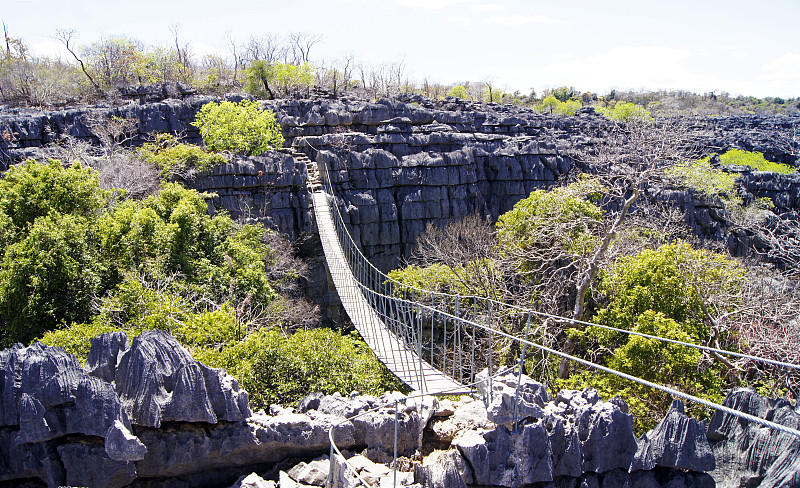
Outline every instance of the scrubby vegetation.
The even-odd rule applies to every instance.
[[[107,37],[78,43],[78,32],[61,30],[54,35],[71,54],[73,62],[32,55],[22,39],[7,37],[7,50],[0,54],[0,103],[51,107],[131,96],[135,87],[180,83],[185,90],[215,95],[233,91],[246,91],[260,98],[307,96],[314,90],[324,90],[336,96],[346,92],[373,99],[400,94],[419,94],[435,99],[450,96],[465,100],[527,106],[546,113],[567,116],[575,115],[581,107],[592,107],[599,111],[608,112],[612,118],[647,113],[652,116],[689,115],[726,115],[751,113],[790,114],[800,111],[800,98],[733,96],[725,92],[693,93],[678,90],[666,91],[616,91],[600,94],[564,86],[526,93],[506,91],[493,84],[491,80],[444,83],[410,79],[404,62],[369,64],[350,55],[311,63],[311,50],[323,40],[314,34],[292,33],[282,38],[277,36],[251,37],[242,43],[229,38],[227,55],[194,53],[188,44],[181,43],[177,29],[172,32],[174,40],[172,45],[148,45],[143,41],[124,36]]]
[[[223,213],[209,216],[207,196],[168,180],[176,174],[205,170],[228,159],[164,135],[132,152],[111,142],[95,155],[80,150],[78,156],[101,168],[113,158],[158,167],[163,178],[159,189],[136,198],[130,191],[101,187],[98,171],[76,162],[67,165],[55,159],[45,163],[30,160],[10,168],[0,180],[0,242],[4,251],[0,259],[0,345],[39,340],[63,347],[83,360],[88,353],[90,337],[120,329],[131,338],[153,328],[169,331],[198,358],[210,366],[227,368],[251,394],[253,408],[267,408],[270,403],[292,404],[310,392],[359,391],[377,394],[402,387],[360,339],[327,329],[303,330],[318,323],[317,311],[298,294],[298,283],[306,265],[291,256],[291,247],[280,236],[259,226],[238,224]],[[222,122],[212,116],[204,122],[211,132]],[[243,136],[257,137],[263,127],[255,127]],[[253,115],[240,113],[233,124]],[[259,110],[251,105],[239,105],[247,110]]]
[[[431,225],[420,238],[410,266],[392,271],[389,275],[400,283],[399,292],[408,293],[417,288],[496,298],[502,302],[568,317],[561,322],[549,320],[534,328],[536,342],[561,349],[618,371],[717,402],[721,401],[725,388],[746,385],[786,392],[785,379],[746,361],[596,327],[586,327],[570,322],[570,317],[625,330],[744,353],[764,352],[759,341],[750,342],[775,316],[796,316],[794,294],[777,297],[764,291],[764,275],[778,288],[787,278],[781,269],[751,268],[749,264],[685,239],[692,234],[669,228],[676,224],[659,220],[658,209],[643,203],[644,220],[635,212],[620,220],[620,203],[612,213],[601,206],[613,200],[632,202],[629,189],[616,193],[600,178],[583,176],[569,184],[546,191],[538,189],[501,216],[492,230],[473,217],[439,230]],[[672,401],[672,396],[593,369],[576,367],[567,362],[533,352],[526,363],[528,371],[555,389],[596,387],[606,399],[620,394],[629,404],[641,434],[658,422]],[[658,174],[650,172],[644,177],[692,188],[700,198],[723,198],[730,212],[748,213],[751,207],[766,208],[761,200],[747,205],[736,195],[736,174],[711,165],[708,157],[692,162],[676,162]],[[734,150],[719,156],[722,163],[787,171],[773,163],[765,164],[761,154]],[[502,307],[495,305],[496,327],[519,335],[525,322],[502,316]],[[495,354],[508,365],[518,360],[519,350],[508,342],[495,343]],[[768,296],[774,311],[754,313]],[[700,407],[689,405],[697,417],[709,414]],[[757,225],[756,219],[745,222],[732,216],[739,226]],[[472,249],[473,254],[462,252],[460,244]],[[753,275],[762,286],[756,292]]]
[[[270,149],[281,147],[284,141],[281,129],[277,122],[273,112],[261,110],[256,101],[242,100],[239,104],[228,101],[206,103],[199,111],[193,124],[199,129],[207,148],[213,151],[228,151],[250,156],[257,156]]]

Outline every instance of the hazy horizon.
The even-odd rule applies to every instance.
[[[789,98],[800,97],[800,32],[794,24],[800,16],[800,0],[772,0],[758,4],[744,1],[672,2],[641,2],[621,0],[600,3],[581,0],[570,2],[503,0],[484,2],[473,0],[297,0],[293,2],[238,2],[236,8],[225,9],[206,0],[165,2],[143,0],[136,4],[85,0],[77,2],[57,2],[53,0],[17,0],[0,15],[12,38],[22,38],[35,53],[71,59],[53,36],[58,29],[75,29],[77,44],[87,44],[112,36],[125,36],[152,45],[173,45],[171,27],[177,25],[181,43],[189,43],[195,54],[214,52],[229,56],[227,41],[245,42],[251,37],[304,32],[323,37],[311,52],[311,62],[332,61],[349,53],[364,64],[375,65],[403,62],[408,79],[441,83],[478,82],[489,79],[504,91],[527,93],[565,85],[601,94],[616,90],[685,90],[690,92]]]

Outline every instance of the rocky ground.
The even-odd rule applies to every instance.
[[[167,333],[152,330],[129,342],[122,332],[95,337],[86,366],[60,349],[38,344],[16,347],[0,352],[0,486],[184,487],[273,486],[288,487],[323,486],[329,479],[334,486],[391,486],[396,477],[398,485],[434,487],[482,486],[579,487],[773,487],[800,486],[800,439],[717,413],[707,425],[686,416],[681,402],[677,400],[660,425],[637,440],[626,403],[617,397],[604,402],[594,390],[560,392],[553,398],[544,386],[523,376],[515,415],[514,400],[518,378],[512,374],[484,382],[476,397],[435,399],[408,397],[396,392],[377,397],[310,394],[294,410],[275,405],[267,412],[250,412],[247,395],[228,374],[199,364]],[[748,389],[730,392],[724,404],[796,429],[800,426],[799,410],[784,400],[764,399]],[[329,429],[347,461],[337,455],[330,463]],[[395,474],[393,460],[396,419],[398,460]]]

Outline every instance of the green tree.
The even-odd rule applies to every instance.
[[[201,108],[192,124],[199,129],[206,146],[213,151],[230,151],[247,155],[259,155],[268,150],[282,146],[284,139],[274,113],[270,111],[261,110],[257,102],[244,100],[237,104],[229,101],[207,103]]]
[[[640,106],[629,102],[618,102],[611,108],[596,107],[596,110],[609,119],[620,122],[652,122],[653,118],[647,110]]]
[[[137,149],[137,153],[144,161],[157,167],[160,171],[162,178],[167,179],[177,175],[192,171],[204,172],[217,165],[226,163],[227,159],[222,155],[215,153],[210,153],[195,145],[181,143],[171,134],[158,134],[154,143],[146,143]]]
[[[698,344],[737,350],[738,346],[732,333],[721,325],[719,319],[741,307],[741,284],[746,272],[737,262],[714,252],[695,249],[685,242],[676,242],[619,259],[602,281],[598,291],[605,297],[606,304],[591,321],[617,328]],[[725,377],[732,368],[724,358],[713,355],[705,357],[700,350],[589,326],[584,332],[571,330],[572,336],[581,336],[591,344],[590,351],[609,367],[647,380],[676,387],[682,391],[721,402],[720,390],[729,385]],[[635,410],[641,430],[652,426],[669,406],[670,396],[657,391],[631,384],[612,375],[587,371],[575,376],[562,385],[577,386],[581,383],[596,385],[607,395],[624,394]]]
[[[12,166],[4,175],[0,183],[0,212],[8,217],[12,226],[12,231],[16,234],[23,233],[38,218],[52,214],[69,214],[86,217],[96,215],[108,200],[110,192],[100,190],[96,172],[89,168],[83,168],[79,163],[65,167],[58,161],[52,160],[47,164],[40,164],[33,160],[27,160],[24,164]]]
[[[38,218],[28,228],[25,236],[5,249],[3,260],[0,264],[0,313],[5,323],[2,340],[5,346],[17,341],[27,342],[61,323],[88,320],[92,298],[103,290],[105,267],[92,243],[96,240],[88,219],[80,216],[54,213]]]
[[[578,110],[580,110],[582,106],[580,101],[574,100],[569,100],[560,104],[556,109],[556,113],[563,115],[569,116],[573,116],[577,114]]]
[[[457,85],[451,88],[447,94],[447,96],[450,96],[464,100],[467,100],[469,97],[467,93],[466,88],[462,85]]]
[[[552,95],[561,102],[565,102],[569,101],[572,97],[576,95],[575,89],[565,86],[560,87],[553,90]]]
[[[549,114],[551,114],[562,104],[556,97],[552,95],[548,95],[542,102],[542,108],[548,111]]]

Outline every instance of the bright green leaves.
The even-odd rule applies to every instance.
[[[269,282],[267,261],[275,258],[263,241],[264,230],[251,226],[239,226],[223,215],[209,217],[207,204],[202,195],[173,183],[165,184],[161,192],[142,201],[125,200],[108,207],[108,193],[100,190],[94,173],[77,165],[66,168],[55,162],[45,165],[28,162],[11,169],[0,183],[0,234],[4,247],[0,268],[0,317],[5,325],[0,338],[4,346],[19,341],[26,342],[63,324],[89,321],[93,313],[91,305],[94,300],[125,292],[121,287],[132,288],[131,279],[143,280],[170,296],[188,300],[182,304],[172,298],[164,299],[184,314],[204,312],[208,303],[249,303],[255,306],[267,306],[276,296]],[[147,315],[164,318],[163,324],[140,325],[160,328],[167,325],[172,312],[158,314],[151,309]],[[108,325],[120,325],[121,321],[108,317]]]
[[[279,125],[273,112],[261,110],[258,103],[254,101],[243,100],[239,104],[227,101],[217,103],[213,102],[205,104],[196,115],[196,119],[192,124],[199,129],[206,146],[213,151],[228,151],[250,155],[259,155],[268,150],[282,146],[284,139]]]
[[[89,221],[85,217],[54,213],[37,219],[28,228],[27,235],[6,248],[0,268],[0,315],[5,320],[4,343],[29,340],[61,322],[82,321],[88,319],[92,297],[103,289],[104,265],[98,258],[98,249],[93,245],[94,233]]]
[[[293,405],[312,391],[330,394],[338,391],[345,395],[355,390],[365,394],[381,394],[387,390],[403,389],[402,385],[394,378],[369,349],[364,342],[353,336],[343,335],[335,331],[321,328],[310,330],[302,330],[288,336],[276,330],[268,331],[260,330],[251,334],[244,340],[219,352],[212,350],[196,350],[195,356],[207,364],[225,368],[240,381],[241,386],[249,392],[252,409],[267,408],[274,403]]]
[[[0,316],[5,324],[0,337],[0,344],[7,345],[15,341],[27,341],[62,321],[83,320],[88,317],[91,298],[103,288],[107,275],[106,267],[99,259],[96,245],[96,230],[91,224],[109,199],[109,193],[99,189],[96,173],[77,164],[65,169],[57,160],[45,165],[27,161],[8,170],[0,182],[0,234],[4,247],[0,268]]]
[[[6,215],[17,232],[24,232],[27,225],[31,225],[36,218],[48,215],[49,213],[78,215],[88,217],[104,205],[109,197],[109,192],[100,190],[96,172],[89,168],[83,168],[77,163],[65,169],[59,161],[51,161],[47,164],[40,164],[33,160],[11,167],[0,181],[0,212]]]
[[[397,281],[408,288],[428,290],[443,293],[449,293],[467,295],[472,293],[461,282],[456,274],[448,267],[442,264],[433,264],[425,267],[414,265],[410,265],[404,268],[400,268],[390,271],[388,276],[392,279]]]
[[[220,154],[210,153],[195,145],[179,143],[174,136],[167,134],[159,134],[155,143],[148,143],[137,149],[138,155],[147,162],[159,168],[162,178],[167,178],[175,174],[179,174],[191,169],[201,172],[207,171],[215,166],[226,163],[227,159]]]
[[[619,328],[631,330],[639,320],[639,316],[648,311],[657,312],[679,323],[693,341],[706,341],[709,336],[708,319],[703,308],[710,297],[725,297],[735,295],[744,277],[744,269],[734,261],[711,251],[693,249],[687,242],[677,242],[661,246],[654,250],[645,250],[634,256],[619,259],[612,270],[603,280],[601,286],[602,292],[609,297],[608,305],[598,312],[594,321]],[[717,310],[727,311],[736,303],[716,303]]]
[[[264,60],[253,60],[247,71],[247,88],[248,92],[258,97],[271,99],[283,96],[289,96],[295,93],[308,90],[315,84],[315,69],[308,63],[303,63],[298,65],[286,63],[274,63]]]
[[[514,205],[511,210],[500,216],[497,225],[498,246],[501,254],[518,256],[521,270],[527,271],[539,268],[544,259],[543,254],[552,255],[552,251],[563,252],[564,256],[575,256],[589,252],[596,245],[596,232],[602,221],[603,211],[590,199],[598,194],[602,189],[596,181],[588,178],[584,178],[574,183],[548,191],[540,190],[533,191],[530,196]]]
[[[795,173],[796,169],[784,164],[776,163],[767,160],[761,152],[753,152],[736,149],[731,149],[720,155],[720,164],[725,165],[737,165],[750,167],[752,170],[771,172],[783,174],[788,174]]]
[[[617,102],[612,108],[594,107],[598,112],[611,120],[626,123],[630,122],[649,123],[653,121],[653,118],[647,110],[640,106],[630,102]]]
[[[667,174],[675,178],[680,185],[690,188],[706,198],[719,198],[731,218],[740,225],[758,221],[763,218],[764,210],[771,208],[774,204],[767,198],[757,199],[746,206],[738,192],[736,182],[740,174],[726,171],[725,169],[712,165],[711,156],[696,161],[679,163],[667,170]],[[775,163],[766,160],[762,153],[744,151],[737,149],[732,149],[719,155],[719,166],[733,165],[744,166],[757,171],[766,171],[784,174],[795,173],[795,169],[783,164]]]
[[[675,177],[684,185],[695,190],[706,197],[721,196],[729,199],[734,198],[738,198],[735,191],[735,183],[738,175],[734,173],[729,173],[717,168],[712,167],[708,157],[697,161],[681,163],[674,166],[667,171],[667,174]]]
[[[593,322],[650,335],[702,345],[708,344],[714,334],[725,334],[713,329],[711,313],[724,314],[740,306],[737,297],[746,271],[735,261],[711,251],[695,249],[685,242],[676,242],[651,250],[645,250],[633,256],[620,258],[609,273],[603,277],[600,288],[606,304],[591,321]],[[707,360],[700,350],[589,326],[583,335],[592,342],[596,351],[610,368],[703,397],[721,401],[718,392],[725,386],[723,365]],[[590,384],[598,384],[610,392],[614,391],[639,397],[631,405],[639,418],[640,430],[651,427],[669,405],[669,395],[643,387],[633,385],[613,376],[593,372],[584,374],[582,378]]]
[[[447,94],[447,96],[450,96],[464,100],[468,100],[469,96],[466,89],[463,85],[457,85],[452,87]]]
[[[203,296],[219,301],[244,299],[249,296],[254,300],[267,303],[276,297],[269,283],[266,268],[269,255],[267,246],[262,241],[263,231],[253,226],[237,226],[226,216],[210,217],[207,213],[208,205],[196,191],[186,189],[176,183],[167,183],[159,194],[149,197],[141,203],[125,202],[104,216],[102,223],[104,256],[114,262],[124,263],[127,268],[160,276],[180,275],[187,286],[191,285]]]

